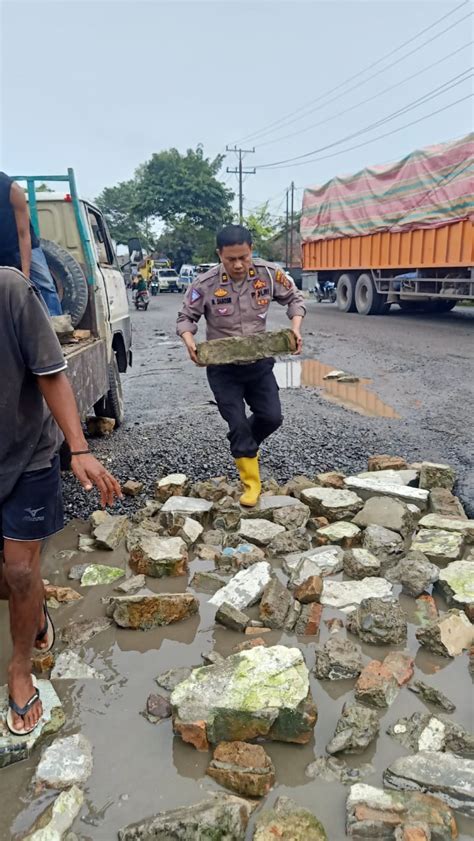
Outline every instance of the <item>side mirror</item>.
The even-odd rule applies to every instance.
[[[140,239],[138,238],[130,238],[127,244],[130,257],[135,259],[135,261],[139,261],[143,260],[143,251]]]

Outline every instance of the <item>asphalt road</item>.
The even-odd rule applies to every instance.
[[[314,385],[281,389],[285,424],[262,449],[263,474],[283,481],[295,474],[312,474],[333,468],[349,473],[366,469],[368,455],[385,452],[402,455],[411,462],[425,460],[449,462],[459,471],[457,490],[468,510],[474,515],[473,446],[473,405],[474,309],[460,307],[442,316],[406,314],[395,307],[389,315],[374,317],[341,314],[334,305],[309,302],[304,327],[304,368],[285,363],[279,376],[296,386],[300,379]],[[132,310],[134,351],[134,367],[123,377],[127,422],[110,439],[96,440],[92,446],[122,480],[132,477],[142,479],[150,489],[154,480],[165,472],[183,471],[196,478],[234,472],[223,424],[212,401],[204,370],[193,366],[175,335],[175,319],[181,298],[174,294],[163,294],[151,300],[148,312]],[[319,382],[327,367],[342,369],[364,379],[363,385],[348,387],[337,396],[314,384]],[[66,500],[70,515],[87,515],[88,511],[68,478]],[[287,325],[286,313],[275,304],[269,322],[270,329]],[[367,411],[383,416],[367,416]],[[307,360],[319,361],[312,366]]]

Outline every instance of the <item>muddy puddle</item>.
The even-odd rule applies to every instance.
[[[372,381],[368,379],[362,379],[356,383],[341,383],[335,380],[325,380],[324,377],[335,368],[334,367],[312,359],[305,360],[287,360],[276,362],[274,371],[279,387],[283,389],[295,389],[305,387],[322,388],[321,395],[327,400],[369,417],[379,417],[399,419],[399,415],[394,408],[385,403],[371,390],[367,387]]]
[[[201,665],[201,653],[215,650],[226,655],[244,636],[213,625],[214,610],[206,604],[209,597],[199,591],[200,617],[148,633],[114,628],[104,631],[79,650],[88,663],[104,675],[104,680],[55,681],[55,687],[65,707],[66,723],[59,736],[82,732],[94,746],[94,769],[85,790],[85,804],[72,829],[81,841],[113,841],[119,828],[162,810],[195,803],[218,786],[204,774],[210,755],[200,753],[173,736],[170,720],[152,725],[141,715],[148,695],[158,690],[154,677],[172,667]],[[311,687],[319,712],[314,738],[307,746],[264,743],[276,767],[277,784],[264,803],[270,806],[278,795],[287,795],[313,811],[325,825],[329,841],[344,841],[346,785],[306,779],[305,767],[317,757],[324,754],[344,702],[351,696],[354,681],[318,681],[311,676]],[[70,566],[88,561],[115,565],[126,564],[125,552],[78,553],[66,561],[55,557],[60,549],[76,549],[78,531],[87,531],[85,524],[74,521],[48,545],[43,562],[43,574],[53,583],[71,585],[85,594],[83,600],[59,608],[52,614],[58,627],[70,626],[77,620],[104,614],[100,598],[112,593],[112,586],[82,588],[66,579]],[[29,759],[0,770],[0,839],[19,838],[53,798],[54,792],[35,797],[31,783],[39,755],[38,748]],[[465,655],[452,660],[417,651],[415,677],[427,680],[446,693],[458,707],[452,719],[469,728],[472,724],[472,689]],[[391,760],[407,752],[385,734],[386,727],[406,714],[428,710],[415,694],[403,689],[390,709],[381,715],[381,733],[376,743],[362,755],[344,757],[353,767],[371,761],[375,772],[363,781],[379,787],[382,783],[382,772]],[[325,608],[319,638],[304,639],[274,631],[266,635],[267,644],[280,643],[300,647],[311,670],[314,664],[314,643],[327,640],[329,633],[325,621],[336,616],[343,619],[345,614]],[[3,602],[0,606],[0,681],[5,683],[9,646],[7,612]],[[183,591],[187,586],[187,578],[147,581],[151,590],[164,592]],[[414,599],[400,598],[410,618],[409,649],[416,652]],[[474,823],[455,813],[462,841],[473,837]],[[367,658],[384,657],[388,650],[361,645]],[[190,579],[194,571],[211,569],[211,564],[198,560],[191,562]],[[253,820],[247,838],[251,839]]]

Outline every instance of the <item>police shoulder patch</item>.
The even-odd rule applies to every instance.
[[[190,299],[191,303],[194,303],[202,297],[201,293],[195,288],[192,288],[191,291]]]

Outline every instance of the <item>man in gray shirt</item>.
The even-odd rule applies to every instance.
[[[88,451],[71,386],[64,372],[66,363],[43,302],[32,283],[16,269],[0,268],[0,334],[2,338],[2,365],[0,377],[0,519],[3,562],[0,566],[0,598],[8,599],[13,649],[8,671],[9,697],[8,726],[13,733],[24,735],[36,727],[42,715],[41,701],[31,673],[32,649],[49,650],[54,642],[54,629],[47,612],[40,568],[40,552],[43,541],[64,527],[58,451],[64,436],[71,449],[71,468],[86,491],[95,485],[99,491],[102,505],[113,504],[115,496],[122,496],[118,482]]]

